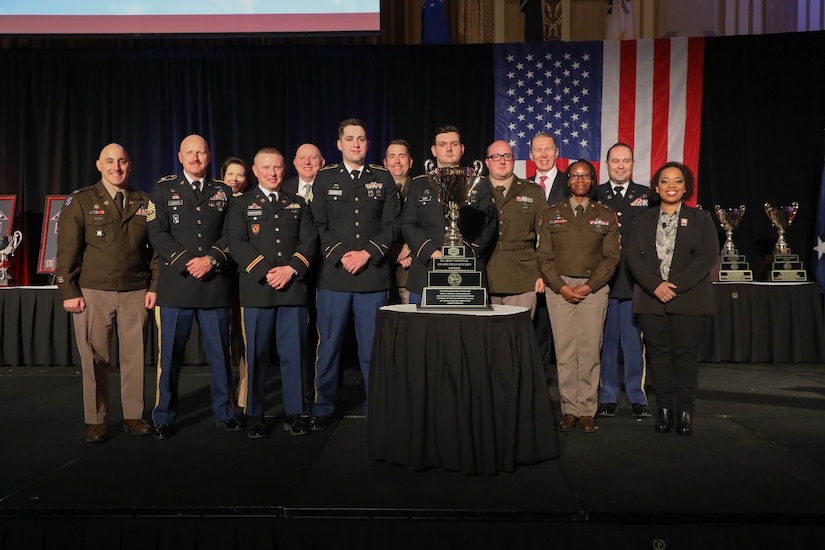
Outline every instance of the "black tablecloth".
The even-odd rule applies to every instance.
[[[71,366],[80,364],[74,337],[72,315],[63,309],[63,299],[56,286],[39,287],[0,288],[0,319],[2,323],[0,330],[0,365],[23,366]],[[202,350],[202,338],[198,325],[194,322],[191,336],[187,344],[185,364],[207,364],[205,354]],[[151,311],[144,330],[145,349],[144,360],[146,365],[154,365],[157,361],[157,329]],[[115,332],[111,355],[111,364],[118,365],[117,336]]]
[[[710,337],[704,341],[699,356],[701,362],[783,363],[825,363],[825,330],[823,326],[823,299],[817,283],[792,284],[788,283],[714,283],[714,294],[717,306],[717,314],[712,318]]]
[[[492,316],[422,313],[416,312],[414,306],[395,306],[395,310],[379,310],[371,365],[368,428],[369,457],[418,469],[436,467],[470,473],[492,474],[501,471],[513,471],[517,464],[528,464],[559,456],[554,414],[545,373],[540,362],[529,312],[518,307],[519,313]]]

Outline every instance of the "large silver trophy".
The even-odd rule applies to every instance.
[[[738,226],[745,213],[745,204],[738,207],[725,209],[715,204],[715,211],[720,224],[725,231],[726,235],[726,240],[722,249],[722,260],[719,273],[719,281],[753,281],[753,275],[748,263],[744,255],[739,255],[737,250],[733,242],[733,232]]]
[[[0,286],[9,286],[9,283],[12,278],[8,273],[8,269],[10,264],[8,257],[13,255],[15,251],[19,246],[23,237],[21,231],[16,231],[10,236],[4,235],[0,236]]]
[[[444,246],[461,246],[462,238],[458,225],[459,210],[466,203],[481,181],[482,162],[478,160],[474,161],[472,168],[458,166],[438,168],[432,160],[428,159],[425,162],[425,173],[431,187],[436,193],[442,203],[448,207],[448,213],[446,217],[448,221],[448,230],[444,237]]]
[[[771,281],[807,281],[807,274],[797,254],[793,254],[785,238],[786,231],[795,217],[799,206],[798,202],[794,202],[789,206],[773,206],[766,202],[764,206],[765,212],[778,232],[778,238],[774,248],[774,254],[771,275]]]
[[[443,236],[442,257],[433,259],[433,264],[428,273],[427,286],[424,287],[420,307],[434,309],[470,309],[489,308],[486,289],[482,283],[481,272],[477,269],[475,256],[462,244],[463,239],[458,225],[461,207],[467,204],[480,185],[489,185],[481,176],[482,164],[479,160],[474,161],[473,167],[450,167],[438,168],[429,158],[425,163],[425,172],[429,185],[447,209],[445,220],[447,224],[447,233]]]

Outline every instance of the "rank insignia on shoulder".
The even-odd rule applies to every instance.
[[[73,199],[73,195],[69,195],[65,201],[64,206],[68,206],[72,203]],[[76,191],[75,192],[76,194]]]
[[[177,175],[176,174],[173,174],[162,177],[159,181],[158,179],[158,183],[170,181],[177,179]]]
[[[148,204],[147,215],[147,223],[156,219],[156,208],[154,202],[150,200]]]

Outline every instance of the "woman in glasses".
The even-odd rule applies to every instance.
[[[566,173],[567,181],[566,200],[552,205],[545,210],[539,231],[538,259],[546,288],[545,297],[551,324],[556,354],[562,417],[558,425],[561,431],[572,431],[578,421],[580,432],[591,433],[596,430],[594,417],[597,409],[600,368],[600,352],[609,291],[607,284],[617,266],[620,256],[619,231],[615,212],[595,199],[596,170],[587,160],[578,160],[569,166]]]
[[[719,254],[719,241],[714,222],[708,212],[689,207],[683,202],[694,195],[694,177],[689,168],[679,162],[668,162],[656,172],[650,185],[652,202],[659,203],[638,216],[632,227],[626,251],[628,267],[634,279],[633,310],[642,331],[648,357],[649,370],[655,391],[658,408],[655,431],[667,434],[676,424],[676,433],[689,436],[693,430],[693,408],[697,390],[698,368],[697,348],[707,317],[714,312],[710,274]]]

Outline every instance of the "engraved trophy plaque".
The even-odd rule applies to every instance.
[[[723,209],[719,205],[715,205],[715,211],[720,224],[726,233],[726,240],[722,249],[722,259],[719,274],[719,281],[753,281],[753,273],[744,255],[739,255],[737,250],[733,242],[733,232],[738,226],[745,213],[745,205],[740,205],[739,207]]]
[[[460,208],[467,204],[480,185],[485,184],[481,177],[482,163],[478,160],[474,161],[473,167],[451,167],[437,168],[429,158],[425,163],[425,171],[429,184],[447,210],[445,217],[447,231],[444,237],[441,258],[434,258],[432,267],[428,273],[428,281],[422,292],[422,301],[419,307],[430,309],[488,309],[487,289],[482,286],[481,272],[477,270],[475,257],[468,252],[459,229]]]
[[[12,277],[9,275],[8,270],[10,264],[9,257],[12,256],[22,241],[22,232],[16,231],[10,236],[4,235],[0,236],[0,286],[9,286]]]
[[[778,239],[774,248],[774,254],[771,272],[771,281],[784,282],[790,281],[797,282],[807,280],[807,274],[797,254],[793,254],[785,238],[785,232],[792,222],[798,210],[798,202],[794,202],[789,206],[772,206],[766,202],[764,206],[765,212],[778,232]]]

